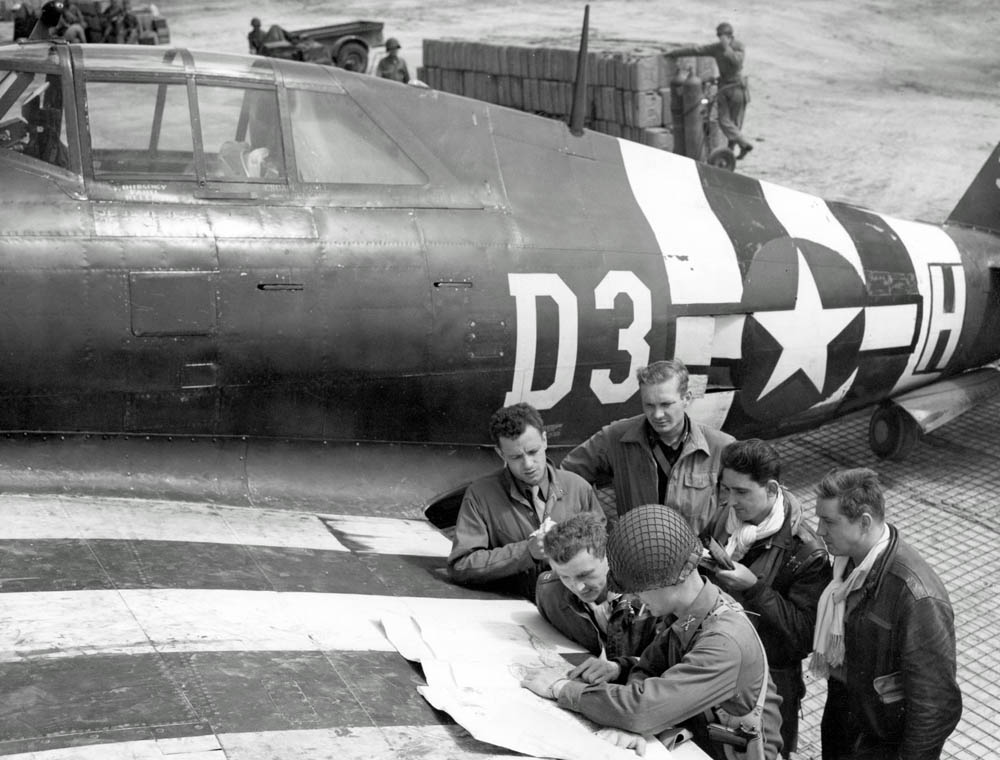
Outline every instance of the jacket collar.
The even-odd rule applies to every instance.
[[[651,451],[647,430],[646,417],[641,414],[628,419],[629,424],[628,428],[621,436],[622,442],[637,443],[647,450]],[[699,426],[691,420],[689,415],[685,414],[685,421],[687,432],[683,440],[682,451],[699,450],[711,454],[711,450],[707,441]]]
[[[702,589],[699,594],[688,608],[680,613],[675,621],[671,624],[671,628],[678,639],[683,649],[686,650],[691,640],[702,625],[705,619],[720,603],[720,589],[710,581],[706,580]]]
[[[877,560],[868,575],[862,587],[862,591],[869,596],[877,596],[886,575],[887,568],[894,562],[898,550],[899,538],[898,530],[893,525],[886,523],[890,534],[887,548]]]

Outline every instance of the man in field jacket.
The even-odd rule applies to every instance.
[[[613,479],[618,517],[642,504],[663,504],[674,508],[683,515],[696,534],[700,534],[715,514],[717,507],[716,485],[722,449],[734,440],[732,436],[690,419],[686,412],[691,400],[686,366],[679,359],[655,363],[636,372],[644,414],[610,423],[571,451],[560,464],[562,468],[579,475],[592,484],[602,484]]]

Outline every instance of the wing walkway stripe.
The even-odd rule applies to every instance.
[[[5,496],[0,523],[0,539],[36,540],[69,538],[123,540],[197,541],[210,543],[303,548],[333,551],[356,551],[417,556],[447,556],[451,542],[424,521],[392,518],[317,515],[280,510],[173,502],[143,502],[138,506],[134,500]],[[345,546],[337,535],[351,537],[351,546]]]
[[[387,614],[428,616],[436,619],[463,620],[461,637],[485,640],[498,635],[505,626],[523,626],[540,636],[552,636],[532,604],[524,600],[490,599],[444,599],[293,592],[149,589],[10,593],[1,597],[5,612],[0,621],[0,662],[17,662],[28,658],[43,660],[103,654],[140,654],[176,652],[285,650],[290,651],[395,651],[382,632],[380,621]]]

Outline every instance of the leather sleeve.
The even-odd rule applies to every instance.
[[[811,652],[819,598],[832,578],[832,570],[825,551],[817,549],[794,572],[794,576],[786,591],[782,593],[760,581],[743,593],[743,605],[745,609],[760,616],[759,630],[763,639],[769,644],[769,651],[779,651],[788,654],[787,660],[801,660]]]
[[[946,601],[929,596],[911,601],[899,622],[900,661],[905,705],[905,715],[902,742],[899,749],[899,756],[908,760],[939,760],[945,741],[959,721],[962,711],[961,695],[956,679],[955,641],[953,611]]]

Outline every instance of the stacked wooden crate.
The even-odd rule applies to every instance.
[[[417,76],[432,88],[554,118],[568,120],[572,105],[578,52],[572,49],[503,45],[455,40],[427,40],[423,41],[423,65]],[[588,55],[588,86],[585,123],[588,128],[668,150],[672,149],[669,83],[679,69],[692,71],[702,77],[714,76],[714,61],[710,58],[667,59],[657,52],[632,51],[592,51]]]

